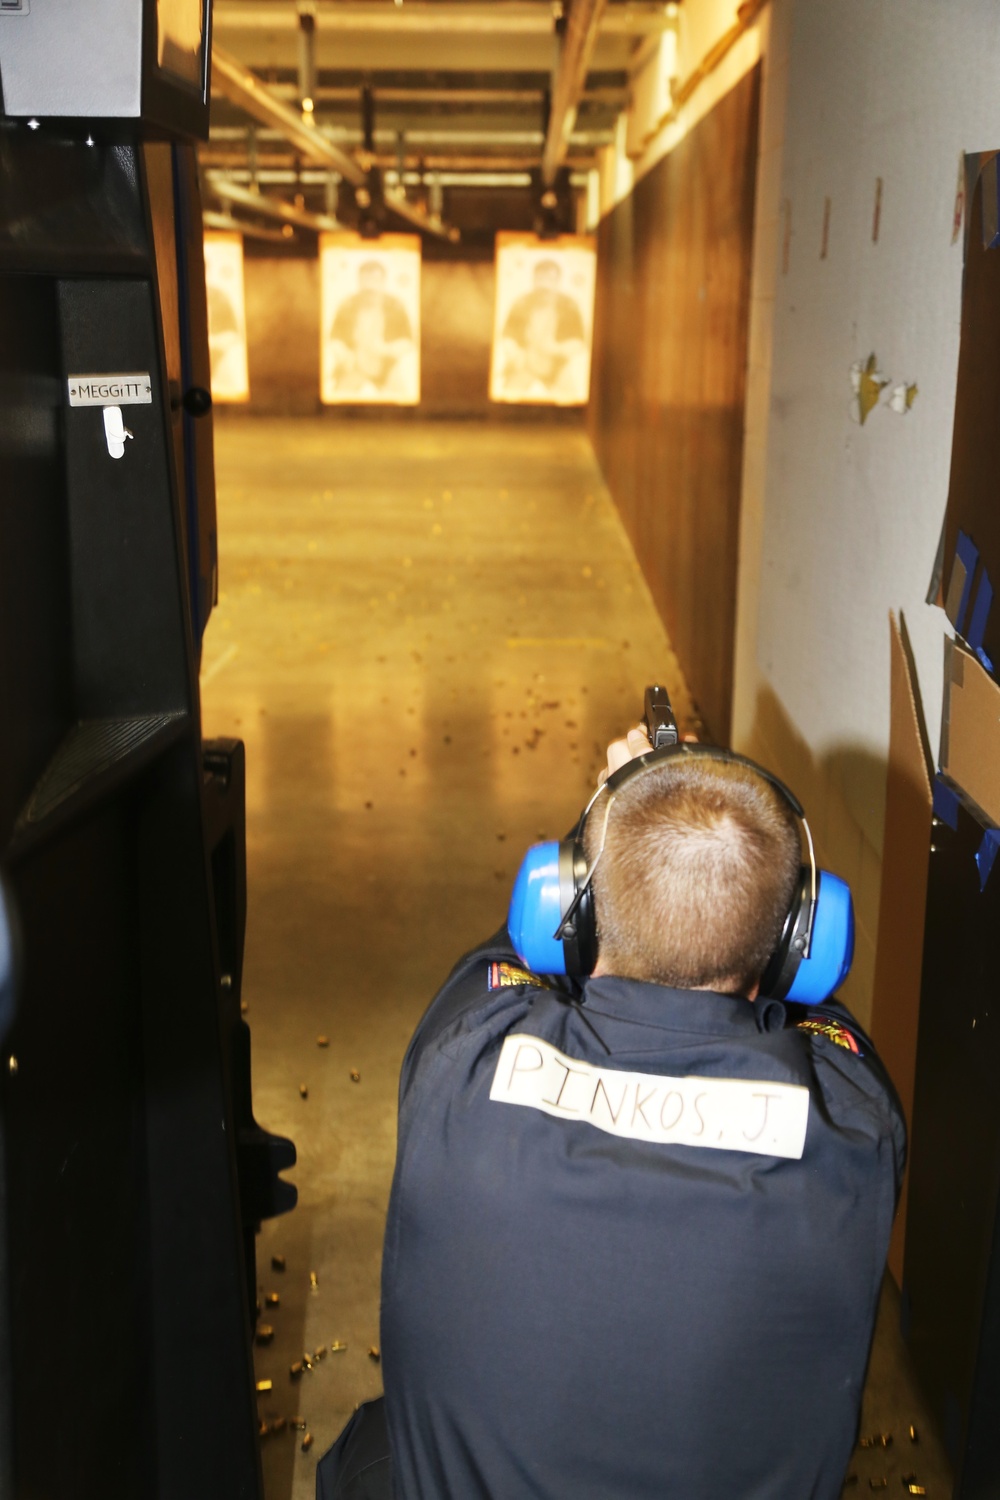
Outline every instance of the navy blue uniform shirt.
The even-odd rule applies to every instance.
[[[609,977],[588,979],[579,998],[526,976],[503,934],[462,960],[421,1021],[402,1066],[397,1160],[383,1255],[382,1349],[395,1500],[830,1500],[838,1496],[856,1432],[876,1307],[905,1151],[905,1131],[895,1094],[869,1042],[844,1008],[832,1002],[816,1011]]]

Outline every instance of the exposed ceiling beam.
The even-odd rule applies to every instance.
[[[330,167],[357,187],[363,185],[366,173],[352,157],[328,140],[316,127],[305,124],[300,113],[275,97],[264,82],[248,68],[217,45],[212,46],[212,87],[255,119],[280,131],[307,159]]]
[[[287,201],[240,185],[211,173],[206,173],[205,180],[206,188],[219,199],[242,207],[262,216],[278,220],[287,225],[309,229],[315,232],[334,231],[344,228],[335,217],[324,214],[316,214]]]
[[[317,0],[312,9],[319,31],[356,31],[392,33],[431,33],[528,36],[553,35],[555,7],[527,0],[455,0],[442,6],[431,0],[406,0],[402,5],[389,5],[386,0]],[[257,0],[250,4],[236,0],[214,0],[214,24],[227,30],[284,31],[298,28],[298,9],[286,0]],[[636,37],[665,29],[670,23],[664,0],[628,0],[607,9],[601,28],[605,34]]]
[[[541,129],[427,129],[415,127],[404,132],[404,146],[412,154],[428,147],[442,153],[447,150],[466,151],[491,147],[509,150],[521,149],[536,162],[544,141]],[[614,136],[609,128],[573,131],[568,147],[590,150],[612,143]],[[227,143],[243,143],[246,133],[237,127],[213,127],[208,149]],[[345,149],[349,144],[361,144],[362,132],[358,129],[335,127],[331,130]],[[375,142],[385,147],[397,141],[397,131],[375,130]],[[266,142],[283,139],[282,132],[262,131],[258,135],[258,148]]]
[[[301,188],[323,186],[328,178],[323,172],[298,169],[293,155],[276,153],[258,154],[255,171],[251,173],[247,152],[201,148],[200,159],[206,168],[224,171],[235,182],[249,182],[255,178],[260,184],[294,184]],[[451,172],[476,173],[514,172],[524,173],[537,166],[537,153],[512,154],[418,155],[407,153],[404,157],[404,170],[410,183],[416,184],[428,177]],[[596,155],[572,156],[567,164],[573,174],[583,174],[597,167]],[[386,153],[375,155],[373,165],[389,172],[395,171],[398,165],[397,156]]]
[[[294,234],[289,238],[280,230],[238,219],[230,214],[209,210],[203,210],[203,224],[206,229],[219,231],[236,232],[248,237],[264,241],[275,242],[286,245],[294,241]]]
[[[551,186],[566,156],[585,82],[589,64],[607,5],[607,0],[571,0],[553,83],[551,109],[542,157],[542,178],[546,186]]]
[[[429,215],[424,211],[408,203],[403,189],[386,187],[383,192],[385,203],[398,215],[415,226],[452,242],[458,242],[460,235],[457,228],[444,226],[439,217]]]
[[[205,178],[207,189],[218,198],[267,217],[278,219],[284,224],[309,229],[317,232],[342,230],[343,226],[334,217],[324,214],[317,214],[281,199],[240,185],[209,171]],[[424,210],[408,202],[402,189],[386,188],[384,192],[385,204],[397,215],[421,230],[453,242],[459,238],[458,231],[443,224],[440,218],[428,215]]]
[[[329,167],[357,188],[366,188],[367,172],[354,158],[330,141],[319,127],[307,125],[296,111],[275,98],[263,81],[241,63],[214,44],[212,54],[213,85],[254,118],[279,131],[307,160]],[[453,233],[437,219],[410,205],[400,191],[392,200],[385,194],[386,205],[400,217],[431,234],[451,239]],[[286,222],[306,224],[284,216]],[[332,222],[319,227],[338,227]]]
[[[456,105],[476,107],[510,104],[533,108],[539,106],[546,91],[540,87],[430,87],[419,85],[382,85],[376,79],[372,85],[377,104],[424,105]],[[325,104],[343,104],[357,106],[362,85],[328,85],[318,84],[314,96],[317,106]],[[627,100],[627,88],[599,87],[585,89],[583,98],[586,103],[620,109]],[[273,96],[282,100],[297,100],[298,92],[295,83],[278,82],[268,85]],[[658,34],[653,37],[654,44],[660,40]]]

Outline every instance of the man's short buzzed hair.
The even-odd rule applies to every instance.
[[[680,988],[703,988],[744,995],[758,982],[780,938],[802,864],[797,819],[786,799],[761,776],[741,763],[694,756],[669,760],[638,775],[619,790],[609,816],[605,848],[593,878],[600,964],[604,972]],[[603,816],[599,798],[584,831],[588,863],[597,853]]]

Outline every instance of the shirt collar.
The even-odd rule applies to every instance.
[[[755,1033],[782,1029],[785,1024],[785,1006],[779,1001],[764,998],[751,1003],[746,998],[711,991],[675,989],[654,983],[608,975],[587,978],[583,987],[583,1003],[594,1012],[665,1029],[682,1029],[694,1033],[717,1034],[721,1031]]]

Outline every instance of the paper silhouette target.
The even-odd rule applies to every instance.
[[[596,247],[592,237],[566,236],[544,240],[532,235],[500,233],[496,242],[496,298],[489,398],[498,402],[569,406],[586,404],[589,390],[596,260]]]
[[[249,387],[242,235],[238,233],[207,231],[204,236],[204,254],[208,313],[212,398],[218,403],[241,402],[249,400]]]
[[[348,232],[320,236],[321,300],[321,400],[327,404],[378,404],[417,405],[420,398],[420,283],[421,253],[419,236],[385,235],[370,241]]]

